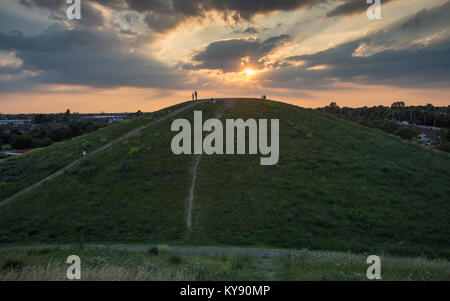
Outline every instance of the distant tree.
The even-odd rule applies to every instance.
[[[394,109],[401,109],[405,108],[405,102],[401,101],[400,102],[396,102],[392,104],[391,108]]]
[[[71,113],[69,109],[67,109],[64,115],[64,120],[67,121],[70,119]]]
[[[446,141],[450,142],[450,129],[442,129],[440,130],[438,135],[441,137],[442,141]]]
[[[60,127],[62,128],[58,128],[51,131],[49,135],[52,140],[52,141],[59,142],[64,140],[68,138],[68,131],[66,128]]]
[[[21,135],[14,138],[11,144],[14,149],[26,149],[31,148],[35,145],[33,145],[33,139],[30,137],[25,135]]]
[[[33,121],[37,124],[41,124],[48,123],[53,121],[53,117],[51,115],[45,114],[37,114],[36,116],[35,114]]]
[[[6,133],[1,127],[0,129],[0,145],[8,144],[11,143],[12,139],[11,135]]]

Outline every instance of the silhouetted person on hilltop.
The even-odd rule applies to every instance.
[[[194,92],[195,96],[195,101],[198,101],[198,91],[196,91]]]

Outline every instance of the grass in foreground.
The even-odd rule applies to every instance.
[[[167,248],[160,249],[151,247],[144,251],[122,251],[109,248],[89,248],[72,247],[70,248],[44,248],[24,250],[17,249],[13,250],[4,249],[0,250],[0,280],[23,280],[27,281],[48,280],[66,280],[66,271],[69,266],[66,262],[68,255],[78,255],[81,260],[81,274],[82,280],[109,280],[190,281],[224,281],[233,280],[237,281],[268,280],[350,280],[354,281],[367,280],[366,273],[368,266],[365,262],[366,256],[346,253],[328,252],[300,251],[294,256],[279,258],[239,255],[180,255]],[[382,264],[381,275],[383,280],[450,280],[450,262],[443,260],[431,260],[420,258],[403,258],[381,257]]]

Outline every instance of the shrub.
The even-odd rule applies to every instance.
[[[146,252],[151,255],[155,255],[158,256],[159,254],[159,248],[157,247],[152,247]]]

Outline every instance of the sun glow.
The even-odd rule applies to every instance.
[[[250,69],[246,69],[244,72],[249,76],[251,76],[255,74],[255,71],[249,68]]]

